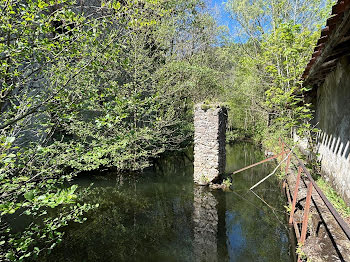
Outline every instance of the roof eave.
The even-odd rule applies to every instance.
[[[321,85],[330,71],[334,70],[340,57],[350,54],[350,0],[340,1],[332,8],[332,16],[327,21],[327,25],[321,32],[321,36],[318,41],[311,59],[306,67],[302,76],[303,84],[304,86],[313,85]]]

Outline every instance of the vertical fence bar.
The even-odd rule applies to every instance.
[[[300,165],[298,168],[298,173],[296,181],[296,185],[295,186],[293,195],[291,211],[289,220],[289,224],[292,225],[293,223],[293,218],[295,210],[295,207],[297,199],[298,192],[300,180],[302,169],[302,168]]]
[[[311,200],[312,190],[313,186],[311,182],[309,182],[308,187],[307,195],[306,200],[304,212],[304,217],[303,219],[302,228],[300,240],[300,244],[304,244],[306,237],[307,228],[308,222],[308,217],[310,209],[310,204]]]

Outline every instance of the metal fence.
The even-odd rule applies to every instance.
[[[286,182],[283,183],[283,188],[285,188],[288,201],[291,205],[291,209],[289,219],[289,224],[294,227],[294,230],[299,244],[302,245],[305,243],[307,233],[308,225],[308,221],[313,190],[314,188],[334,218],[349,240],[350,240],[350,229],[346,222],[342,218],[328,199],[316,183],[303,163],[298,157],[291,147],[288,146],[283,140],[279,139],[280,147],[282,148],[280,153],[259,162],[243,168],[232,173],[235,174],[250,168],[274,159],[281,157],[281,162],[286,161],[285,173],[288,174],[290,165],[292,161],[292,157],[294,157],[296,161],[298,171],[296,179],[296,183],[293,192],[293,196],[291,196],[287,186]],[[309,182],[307,185],[307,190],[306,201],[303,214],[303,219],[301,223],[301,232],[299,231],[298,222],[299,221],[295,221],[294,217],[302,173],[306,174],[306,178]],[[298,262],[302,260],[299,255],[298,257]],[[282,164],[281,169],[283,170]]]

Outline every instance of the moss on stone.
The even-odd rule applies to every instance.
[[[211,108],[212,108],[212,106],[208,104],[205,104],[205,103],[201,105],[201,109],[205,111],[206,111]]]

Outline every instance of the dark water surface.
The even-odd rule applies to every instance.
[[[278,210],[273,212],[270,208],[247,190],[274,169],[272,164],[262,165],[233,176],[233,192],[211,191],[205,188],[193,185],[193,165],[189,157],[179,154],[159,160],[157,165],[136,176],[117,176],[113,174],[80,177],[75,182],[83,188],[93,183],[86,202],[101,204],[96,210],[88,214],[88,219],[85,223],[72,225],[68,228],[63,242],[46,257],[42,257],[37,261],[68,261],[72,262],[123,261],[246,261],[292,261],[289,252],[290,246],[283,206],[285,202],[281,193],[279,182],[272,176],[255,190],[266,202]],[[265,158],[259,149],[248,143],[240,143],[227,147],[227,159],[226,172],[228,173]]]

